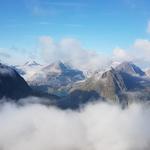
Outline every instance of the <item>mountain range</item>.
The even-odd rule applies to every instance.
[[[0,63],[0,97],[6,97],[14,99],[18,99],[24,97],[29,96],[46,97],[50,101],[53,99],[54,104],[62,108],[77,108],[84,104],[88,102],[100,100],[109,102],[110,103],[117,103],[122,105],[123,107],[128,105],[134,101],[144,101],[148,102],[150,99],[150,77],[148,71],[144,71],[139,67],[131,62],[126,62],[120,63],[114,67],[110,67],[106,70],[99,70],[93,73],[92,73],[90,77],[85,75],[80,69],[74,68],[67,64],[62,62],[55,62],[51,64],[44,66],[34,61],[32,62],[28,62],[21,66],[8,66]]]
[[[68,65],[61,62],[56,62],[49,65],[45,66],[40,69],[36,71],[36,73],[32,75],[28,81],[28,83],[32,88],[36,90],[45,92],[50,94],[54,94],[59,96],[66,95],[68,90],[69,89],[70,89],[73,84],[77,82],[81,81],[85,79],[85,77],[82,71],[78,70],[73,68]]]

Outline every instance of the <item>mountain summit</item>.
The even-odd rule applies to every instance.
[[[121,72],[133,75],[144,76],[145,74],[140,68],[131,62],[126,62],[128,61],[124,62],[119,65],[115,68],[116,70]]]
[[[68,72],[72,70],[73,71],[69,65],[64,63],[60,61],[53,63],[49,65],[42,69],[44,72],[55,73],[61,73],[59,74],[63,73]]]
[[[55,62],[41,69],[34,74],[30,79],[29,83],[32,87],[36,87],[36,89],[44,91],[51,93],[51,92],[54,93],[56,92],[53,92],[58,90],[61,91],[67,88],[71,85],[78,81],[85,79],[85,78],[82,71],[72,68],[67,64],[60,62]]]
[[[88,91],[86,92],[95,91],[101,97],[105,100],[110,102],[121,103],[123,104],[123,106],[127,104],[132,103],[132,101],[140,100],[145,101],[149,100],[150,96],[149,91],[150,93],[150,78],[146,77],[144,72],[137,66],[134,64],[130,62],[123,62],[114,68],[110,68],[109,70],[102,72],[94,74],[93,76],[73,87],[70,91],[71,93],[75,93],[75,91],[81,91],[80,95],[82,96],[82,91]],[[90,96],[92,97],[92,93]]]
[[[40,64],[35,61],[28,61],[22,66],[27,66],[31,67],[34,66],[42,66]]]

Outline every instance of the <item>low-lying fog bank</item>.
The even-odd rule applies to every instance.
[[[7,103],[1,104],[0,109],[0,150],[110,150],[150,150],[150,107],[139,104],[132,104],[130,107],[123,110],[119,106],[111,105],[104,103],[100,103],[90,104],[83,108],[79,111],[65,110],[61,110],[55,107],[49,106],[49,107],[39,104],[27,104],[23,106],[18,106],[11,103]]]

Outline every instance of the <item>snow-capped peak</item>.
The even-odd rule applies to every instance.
[[[29,67],[36,66],[42,66],[40,64],[35,61],[28,61],[22,66],[31,66]]]
[[[23,65],[16,66],[17,70],[22,70],[20,71],[24,73],[23,74],[19,73],[27,80],[29,80],[32,75],[33,77],[33,73],[34,74],[43,67],[43,66],[35,61],[28,61]]]
[[[42,69],[44,71],[56,73],[60,73],[66,70],[70,70],[71,68],[69,65],[64,63],[60,61],[56,62],[55,62],[47,66]]]

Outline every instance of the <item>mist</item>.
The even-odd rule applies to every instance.
[[[55,107],[49,106],[49,107],[39,104],[26,104],[23,106],[18,106],[12,103],[5,103],[0,105],[0,150],[109,150],[107,149],[116,150],[150,150],[150,107],[139,104],[132,104],[129,108],[122,110],[119,106],[102,103],[89,104],[84,108],[80,110],[76,111],[68,110],[61,110]]]

